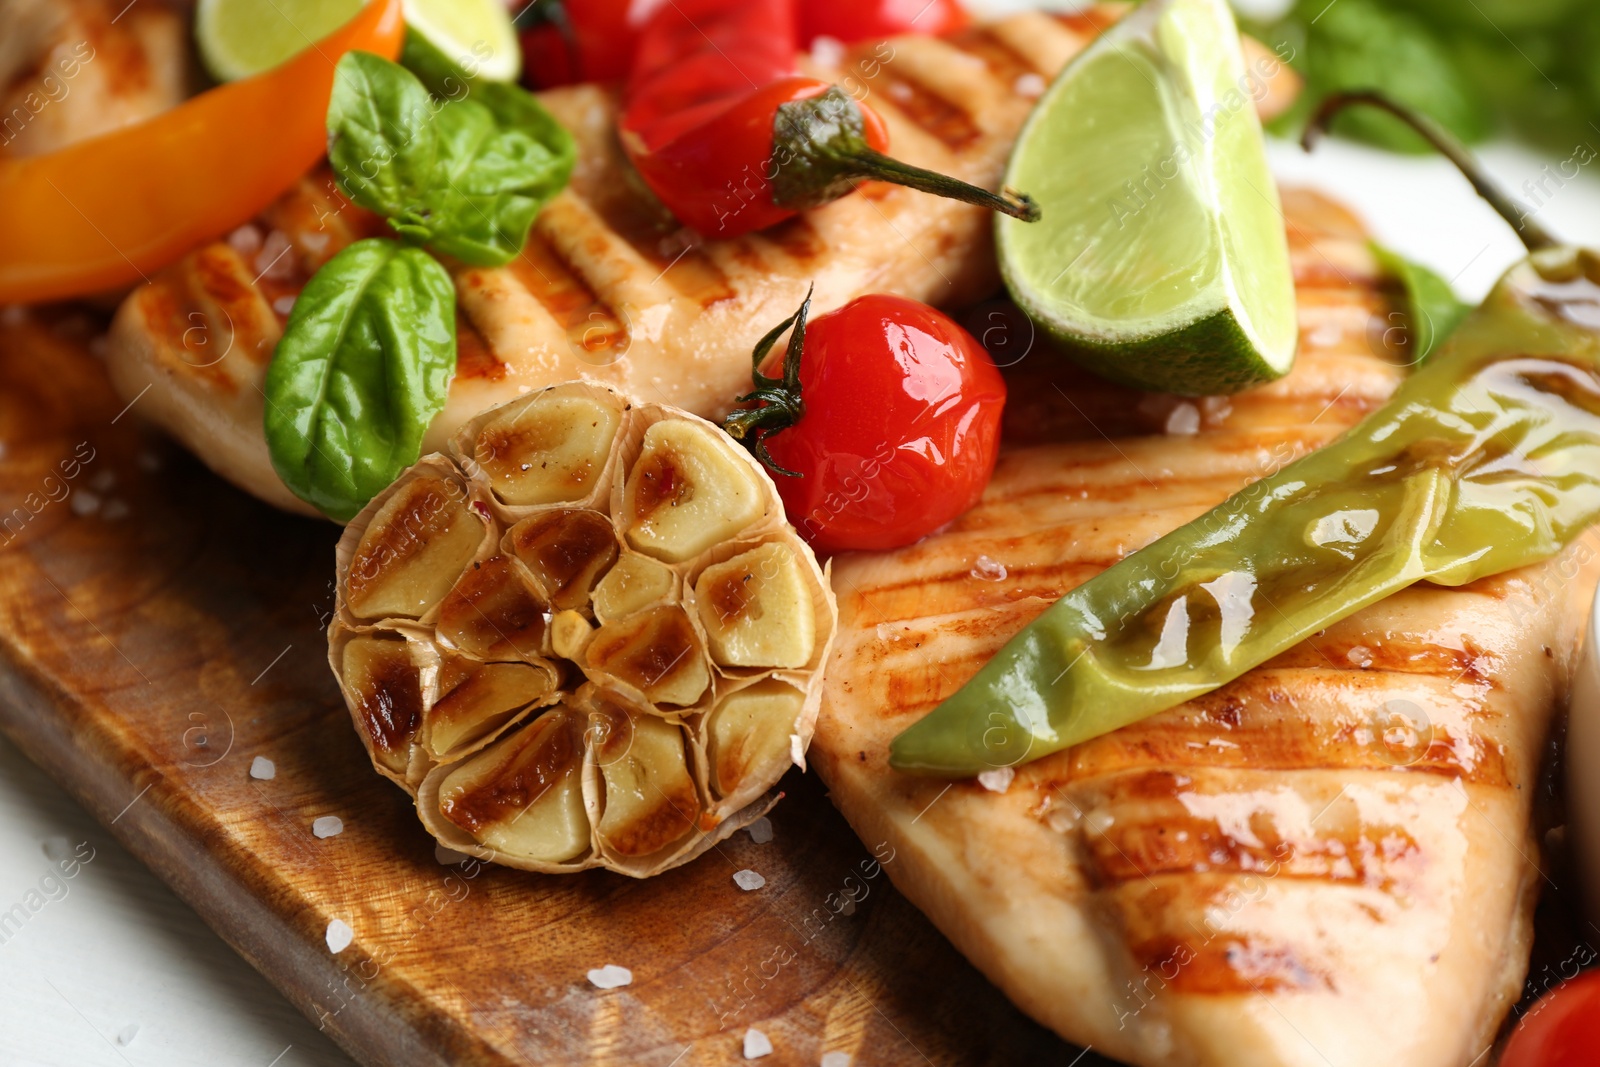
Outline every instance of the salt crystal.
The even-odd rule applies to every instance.
[[[107,521],[117,521],[127,517],[130,513],[130,507],[126,502],[120,499],[113,499],[106,504],[102,511],[102,518]]]
[[[1308,334],[1306,339],[1309,345],[1313,347],[1328,348],[1338,346],[1343,336],[1343,330],[1337,325],[1323,325]]]
[[[977,774],[977,780],[982,787],[989,791],[1002,794],[1007,791],[1015,776],[1015,769],[1009,766],[996,768]]]
[[[260,780],[270,780],[275,778],[276,770],[274,762],[264,757],[258,756],[253,759],[248,772],[252,778]]]
[[[845,48],[843,42],[833,37],[825,35],[819,35],[813,40],[811,48],[811,59],[818,65],[830,68],[836,68],[841,65],[845,57]]]
[[[1043,77],[1036,73],[1029,72],[1018,76],[1013,84],[1013,89],[1016,94],[1028,99],[1036,99],[1042,96],[1048,84]]]
[[[101,508],[102,500],[99,495],[86,489],[80,489],[70,497],[70,508],[74,515],[81,517],[86,517],[95,513]]]
[[[1168,435],[1181,436],[1190,436],[1198,433],[1201,423],[1199,409],[1192,403],[1184,402],[1176,405],[1168,416],[1165,425],[1165,431]]]
[[[1200,407],[1205,420],[1211,423],[1222,422],[1232,413],[1231,399],[1225,396],[1203,397],[1200,402]]]
[[[857,908],[857,903],[855,899],[847,896],[844,900],[844,902],[840,909],[840,914],[849,917],[855,915]]]
[[[115,485],[116,477],[115,471],[106,469],[96,473],[87,484],[93,490],[104,493],[109,490]]]
[[[749,869],[743,869],[733,874],[733,879],[738,887],[746,891],[752,891],[762,888],[766,883],[765,878],[756,871]]]
[[[257,252],[261,248],[263,239],[260,230],[255,226],[248,223],[239,227],[229,234],[226,241],[241,256],[247,257]]]
[[[910,85],[903,82],[896,81],[890,84],[887,91],[889,96],[901,102],[908,102],[913,98],[914,93]]]
[[[600,968],[587,971],[587,978],[595,987],[604,990],[619,988],[631,984],[633,977],[631,971],[627,968],[612,964],[608,964]]]
[[[296,296],[292,295],[285,295],[277,298],[273,301],[272,306],[273,310],[278,314],[288,316],[292,311],[296,302]]]
[[[971,577],[979,580],[996,582],[1003,581],[1008,577],[1008,571],[1004,564],[986,555],[980,555],[969,572]]]
[[[822,1056],[820,1067],[851,1067],[851,1056],[847,1053],[834,1051],[826,1053]]]
[[[773,1052],[773,1046],[769,1038],[762,1032],[751,1027],[745,1033],[743,1043],[743,1050],[744,1058],[748,1060],[763,1057]]]
[[[274,229],[268,236],[254,259],[254,266],[258,274],[258,280],[263,277],[281,280],[292,276],[296,266],[294,258],[290,253],[290,243],[286,235]]]
[[[70,839],[59,835],[46,838],[40,843],[45,856],[53,861],[60,861],[72,858],[74,850]]]
[[[336,816],[323,816],[315,819],[312,824],[312,832],[318,839],[324,839],[339,835],[344,829],[342,819]]]
[[[1073,830],[1078,822],[1078,817],[1075,813],[1062,809],[1056,809],[1049,812],[1045,819],[1046,825],[1054,832],[1065,834]]]
[[[774,836],[773,827],[769,818],[764,816],[749,824],[747,828],[749,835],[754,843],[763,844],[770,842]]]
[[[886,642],[898,642],[901,638],[895,631],[894,627],[887,623],[880,623],[876,625],[876,635],[878,640]]]
[[[1085,819],[1086,828],[1092,832],[1104,836],[1115,822],[1115,818],[1110,812],[1103,810],[1096,810],[1088,814]]]
[[[121,1046],[126,1047],[131,1044],[139,1032],[140,1028],[137,1024],[129,1024],[116,1034],[116,1043]]]
[[[459,864],[469,859],[468,855],[442,845],[436,845],[434,851],[436,861],[441,865],[451,866]]]
[[[1353,665],[1363,669],[1369,668],[1374,662],[1372,651],[1364,646],[1355,645],[1347,653],[1347,660]]]
[[[301,235],[300,242],[307,250],[314,254],[319,255],[326,251],[329,241],[329,234],[322,232],[308,232]]]
[[[353,930],[348,924],[336,918],[329,922],[325,936],[327,946],[332,953],[337,954],[341,952],[350,945],[353,939]]]

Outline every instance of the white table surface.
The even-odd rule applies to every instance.
[[[60,896],[38,911],[21,931],[0,944],[0,1067],[335,1067],[352,1063],[67,796],[6,743],[0,740],[0,913],[19,901],[55,868],[47,852],[87,842],[95,858],[50,895]],[[1287,143],[1272,145],[1273,166],[1283,181],[1322,187],[1358,209],[1381,240],[1452,279],[1463,296],[1478,299],[1521,251],[1515,238],[1442,160],[1399,157],[1329,141],[1311,158]],[[1537,217],[1559,235],[1600,246],[1600,163],[1599,158],[1551,198]],[[1501,144],[1483,153],[1494,173],[1515,190],[1561,159]]]

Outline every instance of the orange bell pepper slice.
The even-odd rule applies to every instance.
[[[83,296],[134,284],[190,251],[250,220],[296,182],[326,151],[326,116],[336,64],[346,51],[365,50],[393,59],[400,54],[405,28],[400,0],[373,0],[354,19],[283,64],[259,75],[214,88],[151,120],[85,141],[48,155],[0,163],[0,303],[23,303]]]

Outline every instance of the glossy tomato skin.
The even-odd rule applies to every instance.
[[[801,39],[808,44],[818,36],[828,36],[847,44],[867,40],[876,40],[906,34],[942,35],[957,32],[970,24],[971,18],[958,0],[808,0],[800,6]]]
[[[1517,1026],[1500,1061],[1500,1067],[1592,1067],[1600,1062],[1600,970],[1592,970],[1564,983],[1538,1001]]]
[[[638,32],[630,17],[632,0],[568,0],[561,6],[570,30],[571,38],[553,23],[541,23],[521,31],[520,38],[524,61],[524,81],[531,89],[545,89],[583,82],[604,82],[622,80],[630,69]]]
[[[992,474],[998,451],[1006,385],[985,350],[968,332],[944,314],[919,302],[874,294],[810,321],[799,374],[806,413],[797,424],[766,439],[773,460],[803,477],[774,476],[791,524],[820,552],[892,548],[912,543],[969,510],[979,499]],[[762,369],[766,375],[781,374],[782,352],[775,352]]]

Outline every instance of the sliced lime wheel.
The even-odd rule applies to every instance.
[[[199,0],[195,20],[195,35],[201,57],[209,72],[221,82],[249,77],[279,65],[351,19],[365,4],[358,0]],[[520,74],[521,53],[508,11],[499,0],[403,0],[408,27],[469,72],[493,81],[512,81]]]
[[[1233,16],[1224,0],[1149,0],[1110,29],[1066,68],[1034,108],[1010,161],[1006,185],[1029,190],[1042,208],[1042,221],[1028,225],[1003,217],[997,221],[1001,269],[1016,302],[1084,364],[1108,378],[1148,389],[1194,396],[1231,392],[1284,375],[1293,363],[1298,337],[1293,281],[1279,198],[1267,165],[1261,128],[1251,97],[1261,72],[1247,73]]]

